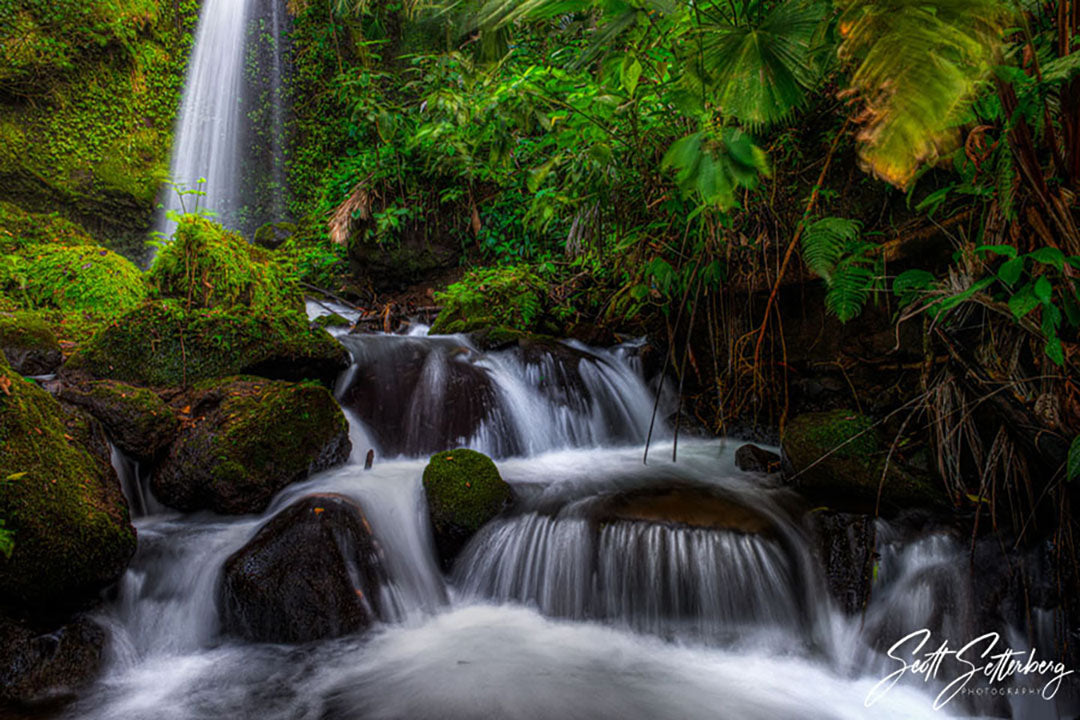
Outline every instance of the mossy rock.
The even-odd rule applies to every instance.
[[[893,511],[915,508],[931,508],[941,506],[946,499],[941,488],[933,479],[901,466],[899,457],[894,456],[885,467],[888,451],[871,419],[854,411],[840,409],[799,415],[788,424],[781,442],[785,473],[803,493],[815,501],[846,508],[872,511],[876,507],[880,484],[882,510]]]
[[[326,389],[315,383],[290,383],[247,377],[238,377],[202,383],[180,399],[183,429],[151,479],[154,495],[167,506],[186,511],[209,509],[222,514],[261,513],[279,490],[314,473],[346,462],[351,450],[347,422],[341,409]]]
[[[0,309],[0,350],[15,371],[23,375],[31,376],[48,374],[56,370],[64,360],[59,342],[47,323],[36,313],[26,312],[5,313]]]
[[[251,374],[276,379],[294,380],[314,379],[331,386],[340,371],[348,367],[348,353],[324,329],[311,327],[305,316],[298,312],[284,312],[279,315],[249,313],[244,307],[185,310],[181,302],[173,300],[147,302],[106,326],[72,356],[62,370],[62,374],[79,373],[153,387],[171,387],[184,386],[213,378],[239,374]]]
[[[80,606],[121,576],[135,550],[135,532],[130,523],[128,511],[116,474],[98,448],[86,446],[93,428],[79,418],[68,418],[55,398],[15,373],[0,355],[0,407],[0,518],[15,543],[10,558],[0,554],[0,604],[27,613],[44,613],[54,608]]]
[[[148,274],[148,280],[160,297],[183,300],[187,308],[216,308],[242,305],[249,313],[269,313],[302,312],[303,298],[296,281],[285,268],[276,262],[271,252],[247,242],[238,234],[227,230],[203,217],[187,215],[180,219],[172,240],[159,251]]]
[[[147,296],[147,286],[142,272],[127,259],[102,247],[85,245],[71,247],[41,244],[29,246],[0,260],[8,265],[7,275],[0,273],[0,282],[4,283],[9,292],[17,292],[26,306],[37,309],[51,308],[63,311],[88,311],[110,316],[124,312],[138,305]]]
[[[330,313],[328,314],[319,316],[315,318],[313,322],[316,326],[324,328],[349,328],[353,324],[346,318],[337,313]]]
[[[109,380],[87,382],[80,386],[65,385],[61,390],[60,397],[63,401],[82,408],[102,423],[109,437],[122,452],[138,460],[152,460],[174,440],[179,429],[179,420],[174,410],[152,391]]]
[[[511,486],[502,479],[494,462],[484,454],[469,449],[458,449],[434,454],[422,474],[430,517],[441,562],[444,569],[448,569],[459,552],[480,527],[504,510],[514,500]]]
[[[76,246],[97,245],[83,227],[54,213],[48,214],[29,213],[12,203],[0,201],[0,254],[12,254],[33,245],[46,244],[66,246]]]
[[[274,250],[278,248],[297,232],[297,228],[296,224],[288,222],[270,222],[259,227],[254,234],[253,239],[254,244],[260,247],[270,250]]]

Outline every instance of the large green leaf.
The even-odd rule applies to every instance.
[[[840,50],[841,57],[850,61],[854,68],[850,86],[857,90],[866,106],[859,138],[861,159],[870,170],[887,181],[901,187],[908,185],[921,165],[934,160],[956,144],[958,127],[980,83],[989,76],[992,66],[999,58],[1002,33],[1011,11],[999,0],[836,0],[842,12],[840,30],[844,38]]]

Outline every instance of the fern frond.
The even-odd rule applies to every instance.
[[[835,269],[828,283],[828,290],[825,297],[826,309],[836,315],[839,320],[845,323],[859,315],[869,298],[876,277],[872,269],[862,264],[863,258],[858,255],[844,259]]]
[[[853,244],[857,242],[860,231],[860,225],[857,221],[838,217],[826,217],[815,222],[807,227],[802,236],[802,254],[804,262],[811,271],[829,282],[842,257],[853,250]]]

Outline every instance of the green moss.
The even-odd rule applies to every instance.
[[[884,509],[895,510],[930,507],[942,504],[944,497],[940,486],[929,477],[902,467],[898,456],[891,457],[886,467],[888,448],[884,446],[872,420],[850,409],[800,414],[788,424],[782,440],[783,453],[789,468],[795,472],[795,484],[815,500],[871,510],[878,505],[878,491],[881,486],[881,502]]]
[[[431,329],[432,334],[450,334],[473,331],[490,326],[498,326],[508,331],[528,332],[550,330],[545,324],[544,301],[544,282],[526,266],[504,267],[473,269],[459,282],[451,285],[444,291],[435,294],[435,300],[444,306]]]
[[[60,396],[63,401],[83,408],[103,424],[111,440],[125,453],[139,459],[153,458],[174,439],[179,427],[179,421],[173,410],[155,393],[149,390],[110,380],[101,380],[75,385],[64,385]]]
[[[146,297],[147,289],[142,272],[124,257],[100,247],[84,246],[33,245],[23,249],[16,257],[21,260],[22,284],[20,289],[27,305],[36,308],[52,308],[64,311],[88,311],[106,315],[119,314],[137,305]]]
[[[319,316],[313,321],[315,325],[325,328],[346,328],[351,327],[352,323],[346,318],[336,313]]]
[[[94,245],[95,243],[84,228],[64,218],[57,213],[43,214],[28,213],[8,202],[0,202],[0,254],[9,254],[32,245],[45,244],[52,244],[68,246]]]
[[[330,393],[318,383],[289,383],[242,376],[199,383],[181,400],[198,413],[192,423],[193,428],[181,436],[153,479],[155,492],[164,503],[185,510],[208,508],[220,513],[245,513],[263,510],[275,493],[288,484],[305,478],[311,473],[345,461],[349,455],[348,426],[345,416]]]
[[[77,432],[66,425],[59,404],[47,393],[14,373],[0,356],[0,374],[10,386],[8,393],[0,393],[0,516],[14,539],[14,551],[9,558],[0,558],[0,603],[30,606],[63,604],[78,600],[118,577],[135,549],[135,534],[129,523],[126,506],[108,464],[79,443]]]
[[[303,309],[302,295],[297,284],[284,267],[276,262],[271,252],[247,242],[236,233],[225,230],[219,225],[199,216],[187,215],[181,218],[172,240],[159,251],[147,278],[161,297],[183,300],[187,307],[209,308],[242,305],[250,312],[284,312]]]
[[[0,347],[16,347],[29,350],[59,351],[60,347],[57,339],[50,327],[38,313],[21,311],[7,314],[0,310]]]
[[[20,0],[0,4],[0,103],[0,195],[28,209],[55,210],[90,227],[100,241],[137,243],[131,252],[139,252],[151,220],[155,196],[167,172],[172,133],[184,75],[183,70],[198,14],[198,1],[118,0],[91,2]]]
[[[512,500],[512,489],[501,477],[493,461],[484,454],[466,449],[458,449],[433,455],[423,473],[423,483],[427,496],[432,521],[438,532],[451,526],[471,533],[500,512]]]
[[[85,371],[95,376],[150,386],[181,386],[207,379],[246,372],[296,379],[308,377],[329,381],[347,362],[343,348],[324,330],[310,327],[305,316],[297,312],[283,312],[279,314],[251,314],[245,307],[186,310],[177,299],[147,302],[103,328],[69,360],[64,371]]]

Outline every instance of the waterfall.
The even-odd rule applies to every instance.
[[[285,22],[283,0],[273,0],[268,5],[262,0],[204,0],[188,68],[174,141],[169,179],[181,190],[196,190],[206,193],[201,197],[187,195],[181,200],[171,187],[162,191],[165,210],[193,210],[194,206],[211,211],[227,227],[248,232],[269,219],[284,219],[284,184],[283,35]],[[162,212],[156,230],[170,235],[174,226]],[[269,178],[267,192],[256,193],[263,174]],[[259,28],[268,23],[270,36],[263,38]],[[265,39],[268,47],[260,53],[260,40]]]

